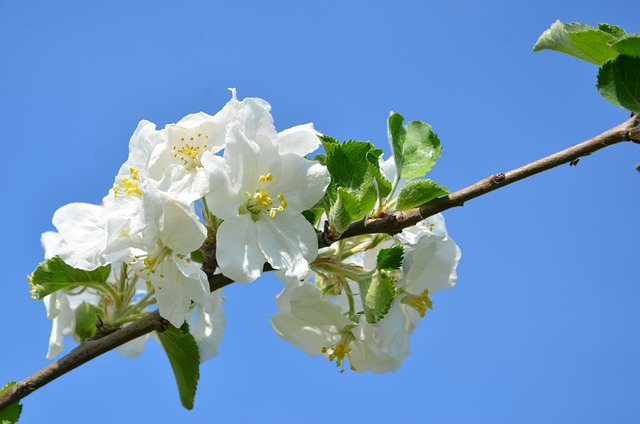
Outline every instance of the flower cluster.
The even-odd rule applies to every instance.
[[[433,166],[441,148],[429,125],[415,121],[402,127],[402,117],[393,113],[388,121],[393,156],[385,162],[380,159],[382,151],[367,142],[351,141],[343,143],[317,133],[309,123],[277,133],[268,102],[253,97],[238,101],[234,89],[231,100],[216,114],[196,113],[162,129],[147,121],[141,121],[130,140],[128,157],[101,205],[74,203],[63,206],[54,214],[53,223],[58,231],[42,234],[46,260],[30,277],[34,296],[45,300],[48,316],[53,322],[48,358],[60,353],[66,334],[81,342],[129,324],[154,308],[175,327],[184,328],[181,337],[192,337],[198,348],[197,360],[204,361],[216,355],[225,322],[221,290],[210,291],[209,279],[220,273],[234,281],[247,284],[261,276],[267,264],[286,285],[277,298],[278,313],[270,318],[275,333],[311,355],[322,355],[343,369],[347,363],[354,371],[379,373],[397,370],[409,353],[409,340],[418,323],[432,306],[432,297],[438,290],[455,286],[460,249],[448,235],[441,215],[436,215],[394,235],[380,234],[341,238],[353,221],[405,210],[448,192],[446,188],[421,177]],[[148,335],[119,348],[124,355],[134,356],[141,352]],[[318,233],[340,240],[318,251]],[[326,153],[315,160],[306,159],[322,142]],[[184,333],[186,321],[191,335]]]
[[[414,329],[432,306],[431,296],[441,289],[452,288],[457,282],[456,268],[461,255],[460,249],[448,235],[441,215],[436,215],[393,237],[386,235],[366,235],[321,252],[312,266],[312,272],[304,283],[282,278],[287,285],[277,297],[278,313],[271,318],[272,325],[277,334],[310,355],[322,355],[343,369],[348,359],[352,371],[382,373],[397,370],[410,352],[409,341]],[[370,301],[370,296],[365,291],[376,281],[390,286],[391,298],[383,317],[378,320],[368,320],[366,303]],[[382,271],[376,264],[379,253],[400,245],[405,257],[402,266],[390,272]]]
[[[130,140],[128,158],[119,170],[113,186],[100,205],[74,203],[63,206],[54,215],[53,222],[58,232],[44,233],[42,239],[46,259],[58,258],[74,270],[92,275],[101,270],[109,272],[104,280],[69,284],[51,291],[44,299],[53,326],[48,357],[54,357],[62,348],[64,334],[83,341],[97,331],[108,331],[133,321],[156,304],[162,317],[178,328],[187,321],[199,348],[201,361],[216,355],[224,323],[220,290],[210,294],[208,278],[195,256],[209,234],[215,237],[218,271],[238,282],[247,283],[260,277],[265,263],[293,278],[304,278],[318,253],[315,231],[300,213],[315,205],[322,197],[329,182],[329,174],[325,167],[303,156],[318,148],[319,140],[310,123],[277,133],[274,126],[269,104],[260,99],[250,98],[238,101],[233,89],[232,99],[216,114],[197,113],[159,130],[149,121],[141,121]],[[124,346],[122,353],[134,355],[140,352],[144,343],[143,338]]]

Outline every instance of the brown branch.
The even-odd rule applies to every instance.
[[[461,206],[468,201],[515,182],[564,164],[569,163],[575,164],[575,160],[611,145],[626,141],[640,143],[640,116],[634,115],[627,121],[595,137],[554,154],[510,171],[492,175],[474,184],[443,197],[434,200],[415,208],[389,215],[383,218],[368,218],[355,222],[342,234],[332,235],[328,229],[318,235],[318,243],[320,247],[325,247],[338,240],[364,234],[383,233],[394,234],[399,232],[404,228],[414,225],[428,217],[452,208]]]
[[[0,395],[0,411],[64,374],[93,359],[125,343],[152,331],[164,331],[167,327],[168,323],[155,311],[126,327],[109,334],[100,339],[87,341],[78,346],[59,360],[52,363],[24,380],[17,383],[12,387]]]
[[[640,119],[633,117],[625,122],[591,139],[562,151],[508,172],[493,175],[444,197],[433,200],[416,208],[375,219],[364,219],[354,223],[341,235],[333,235],[326,231],[318,236],[318,247],[325,247],[338,240],[363,234],[382,233],[394,234],[430,216],[454,207],[462,206],[465,202],[515,182],[566,163],[571,163],[575,160],[608,146],[625,141],[640,143]],[[170,325],[156,311],[147,315],[136,322],[96,340],[86,341],[60,359],[20,382],[0,395],[0,411],[22,399],[34,391],[66,373],[106,352],[152,331],[163,331]],[[220,274],[214,276],[215,263],[214,259],[203,267],[208,276],[211,292],[233,283],[231,279]],[[202,249],[211,256],[210,246]],[[267,263],[264,270],[273,270]]]

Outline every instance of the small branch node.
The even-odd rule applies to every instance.
[[[505,181],[506,177],[505,173],[500,173],[493,176],[493,182],[497,184],[499,184]]]

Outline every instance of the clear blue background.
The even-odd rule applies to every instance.
[[[229,98],[228,87],[237,87],[240,97],[262,97],[271,103],[278,130],[312,120],[319,130],[336,138],[370,140],[386,149],[386,119],[390,110],[433,124],[445,149],[431,177],[455,190],[575,144],[622,122],[630,114],[604,101],[594,87],[597,67],[557,53],[530,51],[538,36],[556,20],[619,24],[631,32],[640,32],[639,1],[441,1],[162,1],[0,1],[0,104],[3,184],[0,210],[2,290],[0,305],[0,383],[22,379],[49,363],[45,358],[50,328],[43,304],[30,299],[26,277],[41,260],[40,233],[52,229],[51,218],[56,208],[73,201],[99,203],[127,154],[127,141],[141,118],[163,126],[196,111],[215,113]],[[425,422],[436,423],[640,423],[640,285],[638,209],[640,146],[625,142],[583,159],[576,168],[566,165],[472,201],[445,214],[450,234],[462,248],[458,287],[434,296],[434,307],[412,337],[412,354],[398,372],[386,375],[340,374],[333,364],[318,357],[310,358],[278,338],[268,324],[281,284],[271,277],[225,290],[228,323],[218,357],[203,365],[194,411],[181,408],[169,364],[157,344],[151,342],[138,360],[129,360],[111,352],[46,386],[24,400],[23,423],[204,422],[228,423]]]

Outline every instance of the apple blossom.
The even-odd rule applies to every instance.
[[[320,354],[344,367],[343,361],[348,359],[351,369],[360,372],[384,373],[397,370],[410,353],[409,342],[414,329],[432,306],[431,295],[440,289],[452,287],[456,281],[456,269],[460,256],[460,250],[448,236],[442,215],[436,215],[393,237],[385,235],[365,235],[344,243],[341,249],[332,248],[324,249],[312,267],[312,271],[303,283],[285,278],[286,288],[277,297],[278,313],[271,318],[272,326],[278,335],[311,355]],[[369,281],[382,271],[376,269],[376,259],[382,248],[388,248],[395,243],[400,243],[405,249],[405,259],[401,269],[384,271],[394,284],[396,292],[395,298],[382,318],[375,322],[368,322],[363,313],[362,287],[357,283]],[[316,311],[326,311],[316,316]]]
[[[245,119],[244,124],[253,138],[249,138],[238,122],[228,128],[224,157],[203,157],[203,163],[210,176],[211,192],[205,197],[211,213],[224,220],[218,229],[216,258],[222,273],[238,282],[244,283],[252,281],[261,275],[264,262],[284,271],[286,275],[302,279],[308,271],[308,263],[317,256],[317,241],[314,228],[300,213],[314,206],[322,197],[330,178],[325,167],[313,161],[308,160],[295,153],[283,153],[278,152],[276,134],[264,116],[264,104],[252,100],[244,106],[245,115],[258,117],[256,122]]]

